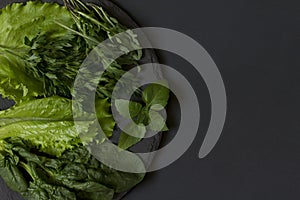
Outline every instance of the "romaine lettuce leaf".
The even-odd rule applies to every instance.
[[[89,132],[88,131],[90,120],[84,112],[82,118],[84,125],[76,128],[74,124],[72,109],[72,101],[63,97],[53,96],[53,97],[38,99],[21,103],[5,111],[0,111],[0,140],[8,138],[17,137],[21,138],[29,143],[27,144],[37,149],[41,152],[53,155],[60,156],[65,150],[70,149],[82,142],[80,138],[80,134]],[[96,104],[97,118],[105,134],[109,137],[111,136],[115,126],[115,122],[109,108],[111,107],[107,99],[97,99]],[[95,136],[96,132],[91,134]],[[78,128],[82,128],[82,130],[78,130]]]
[[[0,127],[11,124],[16,122],[25,121],[42,121],[46,122],[53,121],[73,121],[72,108],[72,104],[71,100],[56,96],[52,97],[39,99],[26,102],[18,104],[8,110],[0,111]]]
[[[21,138],[25,142],[27,146],[38,150],[40,152],[46,153],[50,155],[56,156],[60,156],[64,151],[68,149],[72,149],[76,146],[81,142],[78,131],[75,127],[73,121],[44,122],[42,121],[23,121],[4,126],[0,128],[0,139],[12,138],[17,137]]]

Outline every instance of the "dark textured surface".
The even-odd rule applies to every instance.
[[[5,110],[9,108],[14,105],[14,102],[11,100],[4,98],[2,98],[1,94],[0,96],[0,110]]]

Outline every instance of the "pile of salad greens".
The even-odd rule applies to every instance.
[[[36,200],[112,200],[116,194],[127,191],[143,180],[145,174],[137,174],[118,171],[103,164],[93,157],[80,138],[80,130],[75,128],[72,110],[72,102],[73,86],[78,70],[87,56],[98,44],[120,32],[124,32],[128,29],[105,12],[103,8],[97,5],[84,3],[79,0],[65,0],[64,6],[54,3],[46,3],[39,1],[29,1],[25,3],[13,3],[0,10],[0,93],[3,97],[14,101],[15,105],[9,109],[0,111],[0,175],[11,189],[20,193],[25,199]],[[124,54],[103,71],[96,91],[95,108],[98,120],[107,138],[112,137],[116,128],[116,123],[111,113],[112,93],[117,82],[128,69],[138,64],[143,55],[141,49]],[[156,129],[164,123],[158,111],[166,106],[169,96],[169,90],[158,84],[147,85],[143,90],[137,90],[137,95],[141,98],[140,102],[130,102],[129,110],[136,123],[146,125],[155,118],[149,116],[149,112],[154,106],[162,105],[152,112],[152,116],[157,117],[157,127],[152,125],[151,129],[158,131],[167,130],[166,126],[161,130]],[[125,150],[142,140],[122,132],[117,145]],[[132,32],[127,38],[130,42],[125,44],[136,46],[140,45]],[[122,107],[126,100],[118,99],[115,103],[117,110],[122,114]],[[114,47],[123,50],[121,42]],[[147,130],[143,129],[139,133],[143,136]],[[85,132],[90,130],[81,130]]]

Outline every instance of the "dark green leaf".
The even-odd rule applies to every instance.
[[[18,164],[14,162],[12,158],[8,157],[2,157],[0,161],[0,175],[9,187],[14,190],[19,192],[23,192],[26,191],[28,186],[26,181],[21,171],[18,169],[17,165]]]

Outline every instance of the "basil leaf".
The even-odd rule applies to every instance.
[[[137,102],[130,101],[121,99],[116,99],[115,102],[115,106],[117,110],[120,114],[121,115],[126,118],[129,119],[136,117],[138,115],[142,108],[142,104],[141,104]],[[128,117],[128,113],[125,112],[126,106],[130,107],[129,108],[130,117],[129,115]]]
[[[166,87],[159,84],[149,84],[145,89],[142,94],[142,98],[149,108],[153,106],[154,106],[154,110],[156,108],[161,108],[166,106],[168,102],[169,96],[169,89]]]

